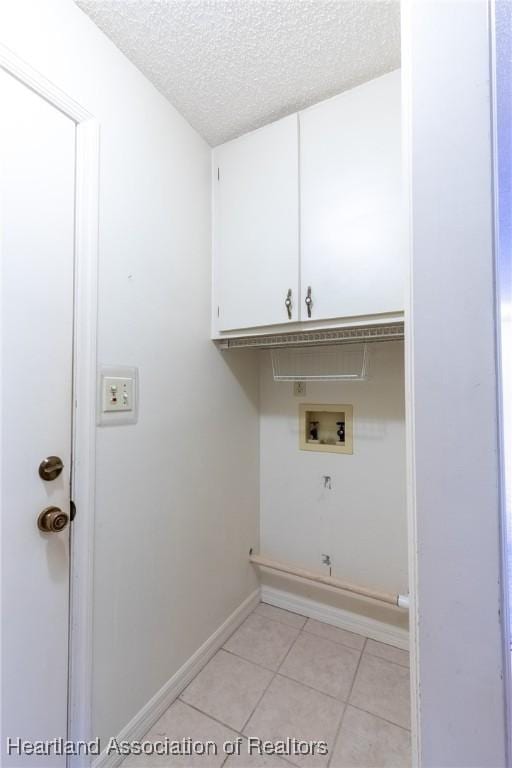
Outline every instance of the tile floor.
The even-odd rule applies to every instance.
[[[209,739],[217,745],[217,754],[190,756],[155,755],[142,757],[133,755],[125,759],[122,768],[151,768],[155,766],[234,768],[289,768],[293,766],[319,768],[408,768],[410,764],[409,661],[407,652],[278,608],[261,603],[257,607],[170,707],[146,736],[148,741],[189,738],[203,742]],[[328,742],[328,754],[272,756],[247,755],[247,736],[274,741],[290,738]],[[223,744],[243,737],[241,755],[225,756]]]

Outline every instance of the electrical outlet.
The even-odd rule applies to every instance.
[[[298,381],[294,382],[294,395],[297,396],[305,396],[306,394],[306,383],[303,381]]]

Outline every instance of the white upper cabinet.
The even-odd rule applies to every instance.
[[[294,114],[215,149],[213,172],[214,196],[214,314],[218,331],[234,330],[297,321],[299,302],[299,200],[298,177],[298,116]]]
[[[399,319],[404,308],[405,249],[401,193],[401,112],[400,73],[399,69],[214,149],[213,173],[214,209],[214,336],[277,325],[277,332],[309,328],[333,327],[362,318]]]
[[[307,290],[311,287],[311,320],[402,312],[404,305],[404,256],[401,205],[401,117],[400,74],[398,70],[362,85],[300,113],[301,245],[301,319],[308,319],[306,302]]]

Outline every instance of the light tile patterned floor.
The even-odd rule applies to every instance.
[[[145,737],[149,740],[189,738],[200,741],[210,740],[218,745],[217,754],[194,757],[159,755],[126,758],[123,768],[152,768],[156,766],[235,768],[289,768],[293,766],[319,768],[410,768],[409,656],[407,652],[313,620],[261,603],[189,685]],[[328,742],[328,755],[248,756],[247,736],[274,741],[290,738]],[[222,743],[240,738],[244,739],[241,754],[225,757]]]

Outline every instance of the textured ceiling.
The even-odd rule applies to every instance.
[[[78,4],[127,56],[140,69],[212,146],[216,145],[400,66],[399,0],[75,0]]]

